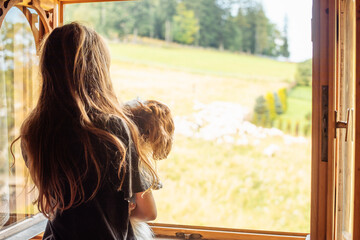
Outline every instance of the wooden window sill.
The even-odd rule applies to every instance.
[[[168,224],[150,223],[156,235],[156,239],[160,240],[181,239],[188,239],[192,233],[197,235],[202,237],[198,239],[220,239],[225,240],[229,239],[236,240],[234,239],[241,240],[310,240],[309,235],[304,233],[296,233],[280,232],[270,231],[248,230],[209,227],[178,225]],[[42,233],[30,238],[33,240],[38,240],[42,239],[43,233]]]

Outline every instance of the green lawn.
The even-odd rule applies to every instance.
[[[279,62],[268,58],[249,55],[226,52],[221,52],[216,50],[185,47],[178,47],[174,46],[164,47],[157,47],[146,45],[115,43],[109,44],[113,62],[132,62],[147,65],[174,69],[191,72],[242,78],[254,80],[259,80],[292,81],[295,71],[295,63]]]
[[[283,131],[288,128],[287,124],[291,124],[291,130],[290,132],[294,133],[297,124],[299,127],[300,135],[304,135],[305,128],[309,127],[311,123],[312,101],[312,88],[304,86],[298,86],[291,89],[288,94],[288,108],[287,112],[282,115],[275,121],[274,126],[276,127],[280,124]],[[281,123],[278,122],[281,121]]]
[[[300,86],[302,87],[296,87],[290,90],[288,94],[288,106],[289,106],[288,110],[282,117],[287,119],[291,119],[300,121],[304,119],[307,114],[311,113],[312,103],[311,104],[312,98],[312,91],[311,87],[304,87]]]

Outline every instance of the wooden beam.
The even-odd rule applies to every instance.
[[[8,11],[14,6],[22,1],[23,0],[11,0],[7,1],[3,0],[0,0],[0,29]]]
[[[60,0],[59,3],[59,4],[63,3],[61,4],[68,4],[85,3],[102,2],[113,2],[130,1],[137,1],[135,0],[104,0],[106,1],[102,0]]]
[[[60,0],[59,7],[59,17],[58,26],[62,26],[64,23],[64,15],[63,17],[64,11],[64,3],[61,1]]]

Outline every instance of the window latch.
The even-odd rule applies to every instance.
[[[321,124],[321,161],[323,162],[327,162],[328,160],[328,116],[329,112],[328,105],[328,88],[327,84],[322,86],[321,103],[321,118],[322,120],[320,124]]]
[[[195,239],[202,239],[202,235],[197,233],[191,233],[177,232],[176,235],[177,238],[184,239],[190,239],[188,240]]]
[[[346,121],[337,121],[337,112],[335,109],[335,131],[334,136],[336,139],[337,135],[337,131],[336,131],[339,127],[339,129],[344,128],[346,129],[345,138],[346,143],[348,139],[349,124],[350,120],[350,115],[353,110],[348,108],[347,111],[347,116]]]

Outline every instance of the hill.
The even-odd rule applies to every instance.
[[[231,77],[240,78],[244,80],[266,80],[283,81],[292,82],[295,73],[296,63],[282,62],[265,57],[216,50],[183,46],[174,44],[167,45],[162,41],[157,40],[151,44],[109,43],[113,61],[118,62],[128,62],[150,66],[165,67],[188,72],[215,75],[225,77]]]

